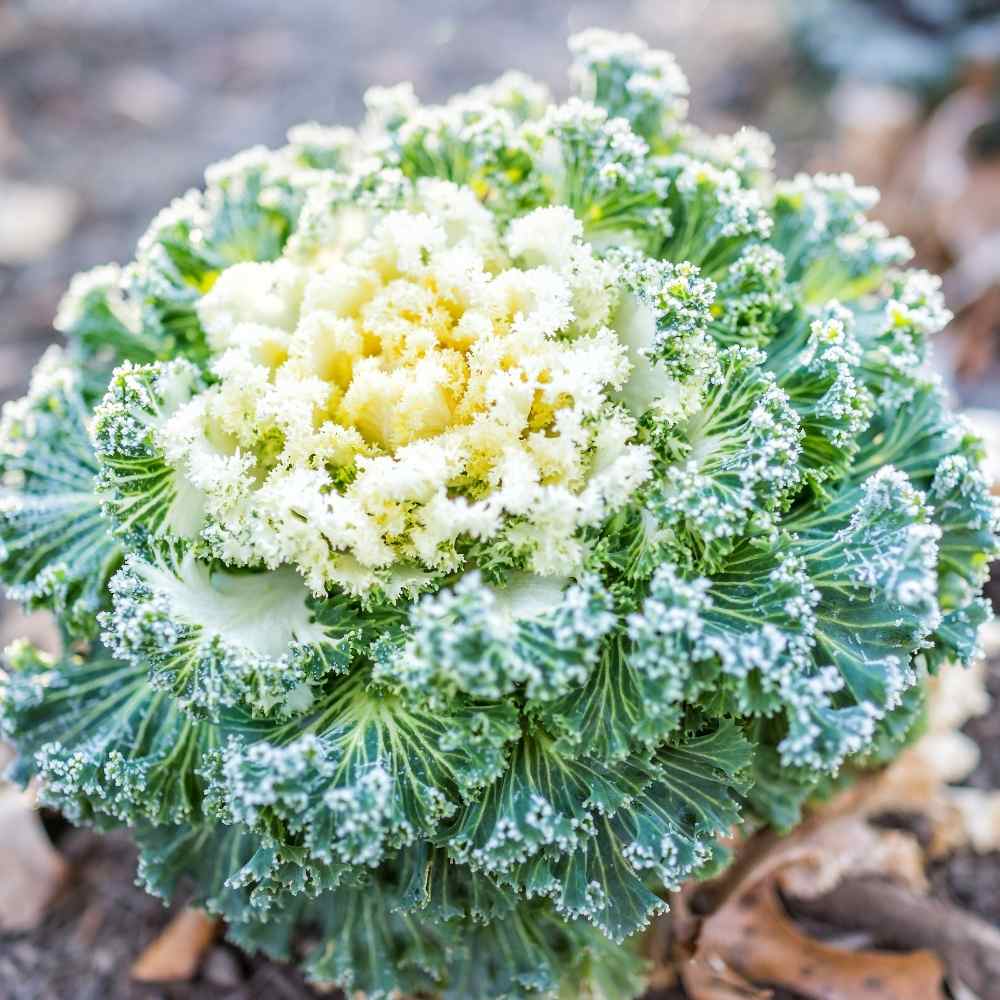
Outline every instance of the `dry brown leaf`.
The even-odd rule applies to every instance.
[[[986,1000],[996,1000],[1000,973],[1000,930],[973,914],[946,901],[923,895],[890,881],[862,877],[847,879],[829,894],[814,900],[786,899],[793,916],[821,921],[823,925],[864,936],[885,948],[910,953],[920,950],[930,950],[946,965],[949,983],[962,982]]]
[[[798,830],[784,839],[768,833],[747,844],[742,861],[721,882],[723,887],[708,915],[698,923],[689,904],[698,889],[677,897],[673,904],[680,935],[685,937],[689,959],[680,963],[681,977],[692,1000],[731,1000],[769,996],[759,984],[777,984],[818,1000],[853,1000],[868,993],[883,1000],[939,1000],[944,967],[934,954],[921,950],[903,954],[853,950],[814,940],[785,913],[777,892],[812,898],[826,894],[846,877],[870,874],[891,877],[922,891],[926,885],[920,849],[914,838],[901,832],[875,829],[865,819],[869,799],[857,794],[842,816],[829,811],[811,816]]]
[[[923,857],[920,845],[913,836],[898,831],[875,829],[860,816],[848,815],[822,823],[812,829],[801,845],[789,847],[789,856],[794,861],[776,872],[777,883],[783,892],[803,898],[819,897],[836,886],[843,878],[871,873],[887,876],[921,891],[927,888]],[[771,861],[780,863],[783,854],[779,847]]]
[[[885,1000],[940,1000],[944,971],[940,960],[928,950],[903,953],[850,950],[812,939],[787,916],[776,894],[777,879],[765,877],[749,885],[704,921],[694,957],[681,968],[686,989],[693,1000],[721,1000],[740,996],[740,975],[746,979],[746,997],[767,996],[752,992],[754,983],[779,984],[816,1000],[855,1000],[866,995]]]
[[[772,1000],[773,991],[756,987],[730,968],[719,958],[706,962],[692,960],[682,969],[682,977],[687,995],[693,1000]]]
[[[41,824],[32,794],[4,785],[0,789],[0,931],[25,931],[38,927],[49,903],[62,884],[67,874],[67,865],[53,847]]]
[[[178,982],[190,980],[196,973],[205,954],[217,936],[220,926],[219,921],[211,917],[202,910],[194,908],[186,908],[176,915],[159,935],[143,952],[131,967],[132,979],[142,982]]]

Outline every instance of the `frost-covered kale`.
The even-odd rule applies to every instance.
[[[840,175],[773,181],[767,139],[751,131],[711,138],[685,123],[687,84],[673,60],[632,38],[592,30],[572,39],[574,98],[555,106],[540,86],[514,74],[438,107],[421,107],[407,87],[373,92],[360,130],[300,125],[279,151],[254,150],[209,170],[205,191],[189,193],[156,218],[131,264],[76,278],[56,320],[68,343],[42,359],[27,398],[5,407],[0,435],[0,574],[13,597],[56,613],[66,650],[54,659],[21,643],[8,651],[2,730],[18,747],[15,778],[40,777],[43,798],[78,823],[133,828],[149,890],[168,897],[186,879],[242,946],[288,957],[299,928],[310,928],[309,975],[376,998],[419,993],[458,997],[635,996],[643,978],[633,939],[665,905],[665,892],[724,863],[720,838],[741,823],[793,824],[814,790],[903,741],[920,716],[921,679],[947,661],[970,661],[987,608],[978,593],[997,544],[997,510],[979,468],[980,444],[950,413],[927,362],[927,339],[948,321],[937,278],[905,269],[908,246],[865,218],[877,195]]]

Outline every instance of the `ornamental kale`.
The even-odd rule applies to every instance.
[[[438,107],[420,107],[407,87],[373,92],[360,130],[300,125],[280,151],[251,150],[209,170],[205,189],[178,199],[154,221],[128,268],[105,267],[75,279],[55,321],[68,343],[43,357],[26,398],[5,407],[0,435],[0,573],[12,597],[58,616],[66,650],[55,659],[20,643],[10,649],[2,706],[3,731],[19,748],[14,778],[40,777],[43,799],[76,822],[134,830],[144,884],[167,898],[186,882],[243,947],[287,957],[299,928],[312,929],[308,974],[375,997],[420,993],[454,997],[635,996],[643,971],[630,940],[664,909],[665,892],[724,864],[720,838],[738,824],[791,825],[816,791],[902,743],[921,716],[921,680],[945,661],[970,661],[987,608],[978,593],[997,544],[997,510],[979,470],[980,444],[949,412],[927,358],[929,337],[949,320],[936,277],[903,269],[910,249],[864,216],[877,196],[843,175],[773,181],[768,139],[751,131],[713,138],[685,123],[685,79],[671,58],[630,37],[589,30],[571,41],[575,98],[553,106],[541,86],[514,74]]]

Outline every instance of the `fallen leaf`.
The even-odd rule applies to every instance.
[[[194,908],[186,908],[176,915],[159,935],[142,953],[132,966],[131,977],[140,982],[181,982],[191,980],[198,970],[204,956],[217,936],[220,926],[219,921],[211,917],[202,910]]]
[[[683,968],[682,975],[686,992],[692,1000],[772,1000],[773,991],[756,987],[730,968],[719,958],[707,962],[691,961]]]
[[[876,829],[858,815],[849,815],[819,824],[809,832],[801,845],[789,844],[788,853],[792,862],[777,872],[776,879],[781,891],[803,898],[819,896],[833,888],[845,878],[869,873],[887,876],[923,892],[927,887],[922,850],[914,837],[899,831]],[[779,847],[776,854],[779,864],[783,853]]]
[[[866,935],[868,940],[888,949],[910,953],[920,950],[931,951],[943,962],[950,982],[961,982],[987,1000],[995,1000],[1000,979],[1000,930],[981,918],[949,902],[915,892],[908,888],[886,880],[860,877],[847,879],[829,894],[811,901],[785,897],[793,916],[817,920],[825,926]]]
[[[724,890],[693,930],[691,903],[695,890],[676,897],[674,909],[683,930],[686,918],[688,959],[680,963],[681,976],[691,1000],[729,1000],[767,997],[760,984],[777,984],[816,1000],[855,1000],[867,992],[884,1000],[939,1000],[944,967],[936,956],[922,949],[902,954],[845,948],[813,939],[786,914],[778,892],[809,898],[819,897],[836,887],[845,877],[869,874],[892,877],[920,891],[927,887],[919,845],[911,835],[872,827],[865,818],[866,799],[858,798],[847,814],[816,813],[787,838],[767,832],[746,845],[748,857],[723,879]]]
[[[755,983],[776,983],[815,1000],[855,1000],[868,994],[881,1000],[941,1000],[944,969],[938,957],[926,950],[903,953],[855,951],[818,941],[801,930],[785,912],[777,895],[777,880],[764,877],[745,886],[734,898],[704,921],[694,957],[681,968],[685,986],[692,1000],[726,1000],[730,997],[767,997],[766,993],[753,992]],[[747,993],[736,992],[742,985],[738,977],[745,978]]]
[[[43,828],[31,793],[19,791],[12,786],[4,785],[0,789],[0,930],[10,932],[31,930],[39,925],[49,904],[66,877],[68,866],[55,850]]]

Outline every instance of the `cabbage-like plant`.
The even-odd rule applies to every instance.
[[[208,171],[205,190],[188,193],[157,216],[127,268],[104,267],[75,279],[56,320],[68,343],[45,354],[26,397],[3,411],[0,570],[12,596],[58,616],[66,647],[57,659],[19,643],[8,652],[4,730],[18,748],[15,778],[40,777],[43,800],[79,824],[131,827],[141,852],[140,879],[166,898],[187,883],[241,946],[285,957],[303,928],[318,943],[305,959],[308,975],[377,997],[422,993],[451,997],[634,996],[643,971],[630,940],[665,908],[666,892],[725,863],[718,839],[739,824],[793,825],[810,797],[896,751],[921,716],[922,678],[946,660],[969,661],[988,608],[978,594],[995,540],[996,511],[979,469],[980,443],[950,414],[927,360],[927,338],[948,320],[936,278],[902,268],[910,249],[865,216],[877,195],[841,175],[772,180],[769,140],[750,130],[713,138],[685,123],[685,79],[671,58],[631,37],[590,30],[572,39],[574,98],[555,105],[540,85],[514,74],[436,107],[419,106],[408,87],[372,91],[360,130],[301,125],[281,150],[253,149]]]

